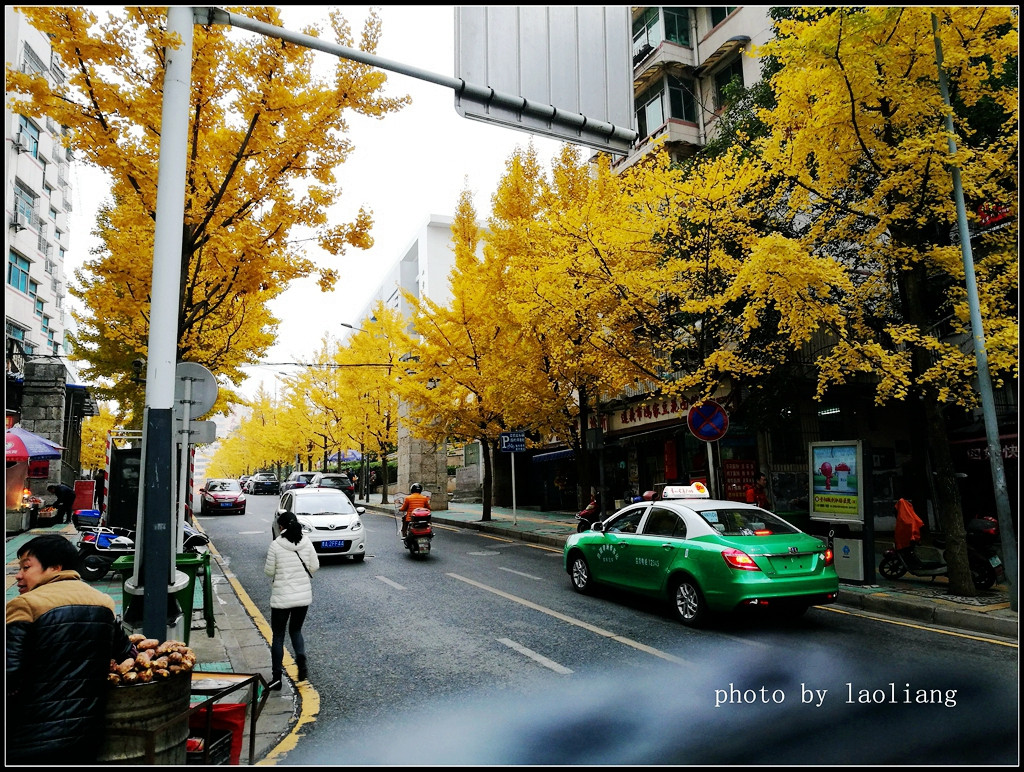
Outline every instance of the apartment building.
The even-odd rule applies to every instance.
[[[5,212],[8,225],[8,259],[5,294],[5,329],[8,373],[19,356],[60,356],[64,354],[64,335],[68,320],[65,259],[69,245],[69,214],[72,208],[70,177],[71,150],[61,144],[62,128],[50,119],[30,119],[8,105],[5,109],[7,154],[5,164]],[[20,14],[9,6],[5,9],[6,62],[24,72],[43,74],[56,86],[64,80],[64,74],[51,58],[51,50],[46,36],[29,26]]]
[[[614,169],[621,170],[634,164],[652,151],[657,140],[663,139],[670,154],[678,161],[689,157],[714,134],[716,121],[724,104],[723,89],[735,76],[747,87],[760,79],[760,62],[751,55],[754,49],[770,40],[772,28],[768,7],[633,7],[632,50],[635,128],[640,136],[630,155],[616,159]]]
[[[5,218],[8,225],[6,242],[8,255],[5,292],[5,426],[18,424],[63,446],[62,459],[29,469],[27,483],[38,494],[50,478],[70,484],[78,477],[82,419],[99,411],[89,389],[79,384],[74,369],[65,356],[65,332],[70,321],[67,291],[68,271],[66,261],[70,244],[69,214],[72,209],[71,169],[72,153],[61,141],[65,129],[49,118],[29,118],[7,104],[5,108]],[[5,7],[5,61],[22,72],[44,75],[56,87],[66,77],[53,59],[47,36],[31,27],[12,6]],[[26,470],[8,468],[8,476],[24,474]]]

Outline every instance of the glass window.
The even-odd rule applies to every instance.
[[[20,342],[24,342],[25,338],[25,330],[22,328],[7,321],[6,326],[6,336],[19,341]]]
[[[727,17],[731,13],[736,10],[737,7],[713,7],[709,10],[711,11],[712,27],[714,27],[722,23]]]
[[[648,535],[681,538],[686,538],[686,528],[685,523],[679,514],[668,509],[655,505],[652,509],[649,517],[644,526],[644,534]]]
[[[668,79],[670,110],[671,117],[688,121],[693,123],[697,123],[697,101],[695,95],[696,90],[694,81],[689,79],[681,79],[670,75]]]
[[[14,288],[22,292],[28,292],[30,284],[29,274],[30,264],[28,260],[14,252],[10,250],[9,257],[7,283]]]
[[[664,14],[665,35],[665,39],[683,46],[690,46],[689,33],[690,29],[688,9],[677,7],[667,7],[662,9]]]
[[[25,187],[20,182],[15,184],[14,192],[15,196],[15,204],[16,210],[24,215],[29,222],[33,222],[33,217],[35,209],[36,197],[34,193]]]
[[[743,84],[742,59],[738,57],[714,75],[715,84],[715,109],[718,110],[724,107],[726,100],[724,94],[724,90],[727,85],[735,79],[741,87]]]
[[[34,314],[38,317],[42,317],[45,304],[45,301],[37,297],[34,303]]]
[[[606,532],[619,533],[637,533],[639,523],[646,511],[645,506],[634,510],[630,510],[616,517],[608,523],[605,529]]]
[[[662,104],[662,84],[658,82],[636,99],[636,126],[641,137],[648,137],[665,122]]]
[[[736,509],[705,510],[698,513],[714,528],[720,533],[727,536],[746,536],[799,533],[799,530],[786,521],[770,513],[760,509]]]
[[[38,158],[38,146],[40,131],[31,121],[24,116],[19,116],[19,129],[23,136],[28,137],[30,144],[29,151],[34,158]]]
[[[632,52],[634,56],[644,49],[657,47],[661,40],[659,7],[646,7],[633,23],[633,41]]]

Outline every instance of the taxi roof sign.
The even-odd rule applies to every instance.
[[[695,482],[690,485],[668,485],[663,488],[661,496],[662,499],[676,499],[709,498],[709,492],[706,486],[700,482]]]

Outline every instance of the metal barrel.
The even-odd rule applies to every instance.
[[[132,764],[185,765],[187,760],[186,747],[189,731],[188,722],[191,688],[191,673],[178,673],[168,678],[143,684],[124,685],[111,687],[106,708],[105,737],[97,761],[115,765]]]

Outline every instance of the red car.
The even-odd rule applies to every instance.
[[[246,498],[238,481],[233,479],[209,479],[200,490],[201,499],[200,508],[200,514],[205,515],[218,513],[227,514],[239,514],[244,515],[246,510]]]

